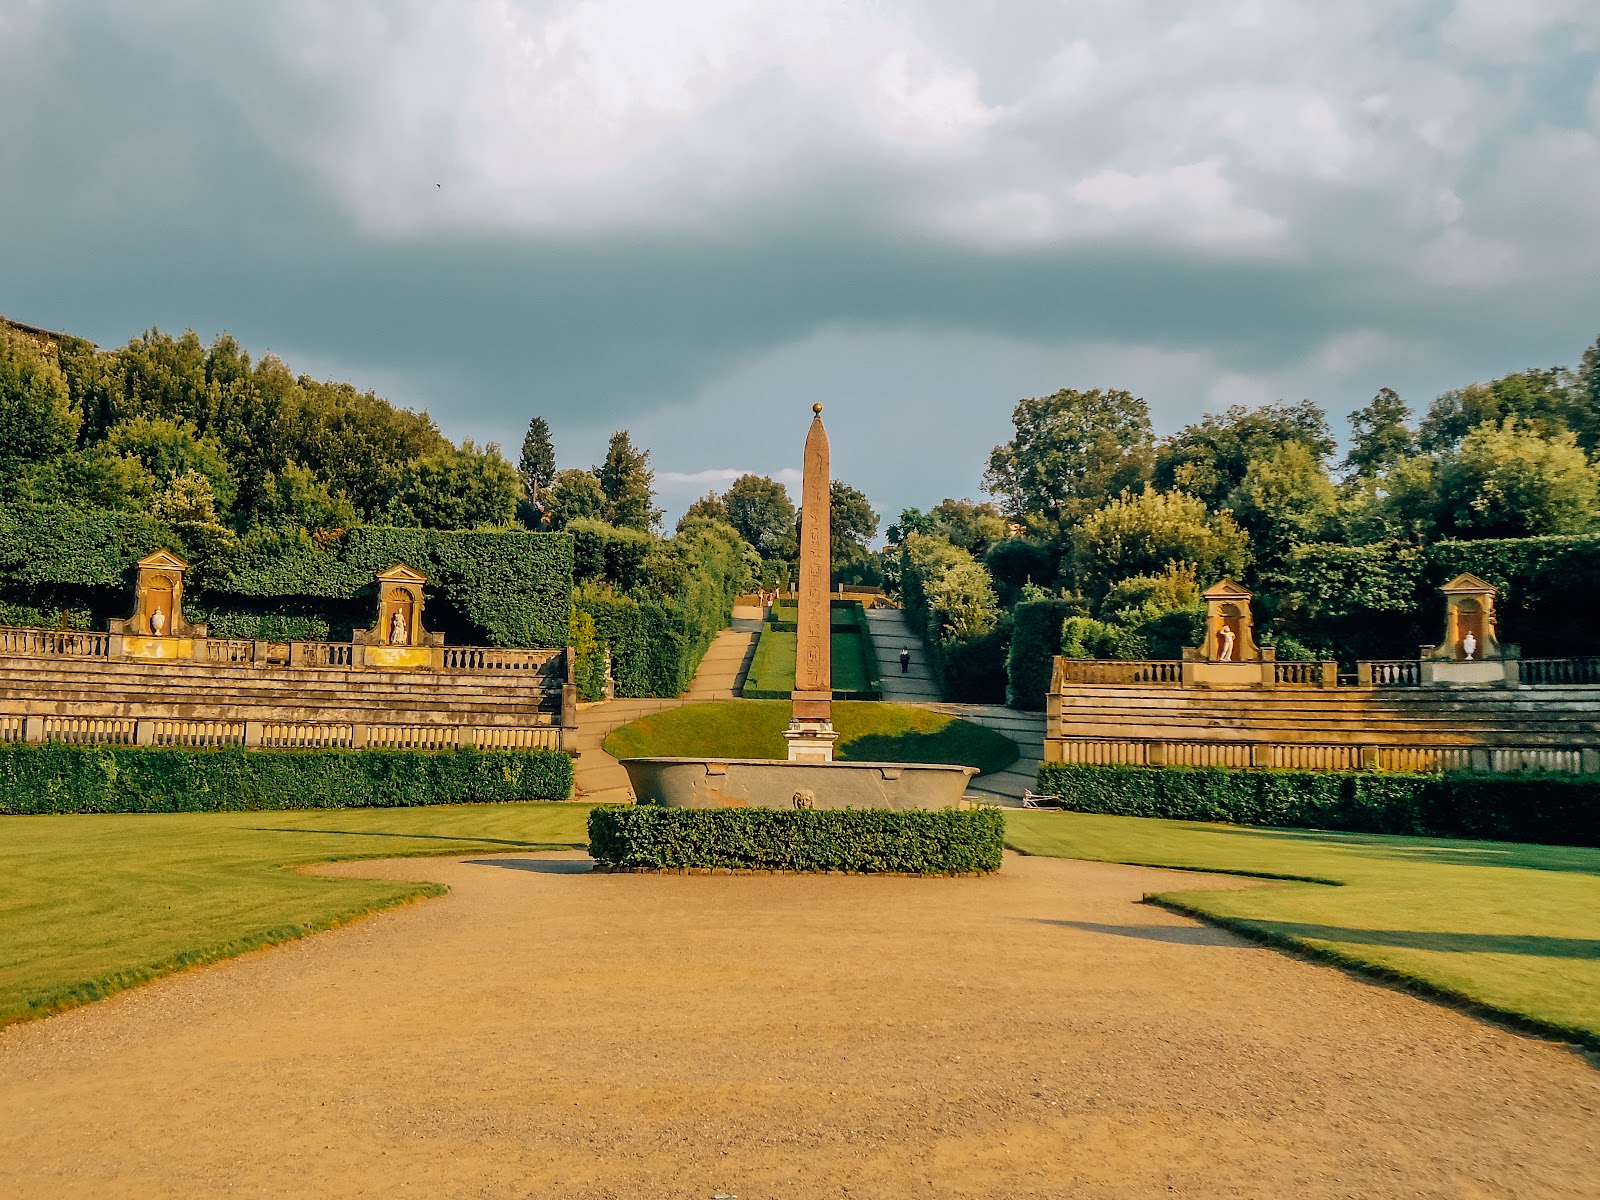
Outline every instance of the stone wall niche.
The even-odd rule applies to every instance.
[[[184,579],[189,564],[171,551],[160,549],[137,562],[134,605],[129,618],[111,620],[108,631],[120,637],[120,649],[112,652],[132,657],[160,659],[191,659],[204,653],[204,641],[208,632],[206,625],[188,622],[183,613]]]
[[[1426,686],[1518,686],[1519,646],[1500,643],[1497,637],[1495,606],[1497,587],[1469,573],[1462,573],[1439,589],[1445,600],[1444,637],[1438,645],[1422,648],[1421,682]]]
[[[369,629],[353,631],[353,640],[360,649],[363,665],[379,667],[413,668],[435,666],[433,648],[444,646],[443,635],[426,631],[422,619],[426,576],[401,562],[377,575],[377,609],[375,626]]]
[[[1201,594],[1207,605],[1205,628],[1201,646],[1185,649],[1182,673],[1183,683],[1216,686],[1253,686],[1271,682],[1275,650],[1260,648],[1255,642],[1250,602],[1254,594],[1237,583],[1225,578]]]

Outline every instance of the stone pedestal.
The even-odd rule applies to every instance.
[[[831,763],[834,759],[834,746],[839,736],[829,720],[794,718],[784,734],[788,748],[787,759],[791,762]]]

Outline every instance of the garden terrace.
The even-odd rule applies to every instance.
[[[1494,688],[1258,686],[1226,688],[1187,687],[1171,682],[1074,682],[1063,668],[1072,660],[1061,660],[1048,698],[1045,761],[1071,763],[1348,769],[1501,771],[1526,768],[1592,772],[1600,768],[1600,688],[1583,685]]]
[[[394,668],[360,666],[363,647],[342,643],[276,643],[204,638],[167,640],[193,642],[193,658],[162,660],[115,656],[119,635],[6,628],[0,640],[0,740],[98,742],[153,745],[378,746],[452,747],[457,745],[560,748],[576,717],[567,651],[475,647],[429,647],[430,667]]]

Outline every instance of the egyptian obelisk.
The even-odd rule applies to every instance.
[[[821,418],[822,404],[813,404],[814,417],[804,447],[799,559],[797,651],[791,725],[786,734],[789,761],[832,761],[836,735],[831,723],[831,645],[830,578],[831,572],[829,443]]]

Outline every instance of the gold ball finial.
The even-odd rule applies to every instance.
[[[823,410],[823,405],[819,402],[813,404],[813,413],[819,415]]]

